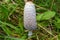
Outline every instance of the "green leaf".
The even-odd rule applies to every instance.
[[[7,7],[5,6],[7,5],[0,4],[0,20],[4,20],[4,22],[7,18],[9,14],[9,11]]]
[[[1,27],[8,36],[12,33],[11,32],[7,27],[7,26],[2,24],[2,26]]]
[[[55,22],[54,23],[56,27],[56,28],[60,29],[60,18],[57,18]]]
[[[53,11],[48,11],[46,12],[42,13],[44,14],[38,14],[37,17],[38,22],[39,21],[44,20],[48,20],[54,17],[56,13]]]
[[[8,3],[12,1],[10,0],[4,0],[4,2]]]
[[[43,14],[37,14],[37,20],[40,21],[42,17]]]
[[[11,24],[4,22],[0,21],[1,24],[6,25],[13,29],[18,30],[20,29],[15,26]]]
[[[21,18],[19,18],[19,22],[18,26],[20,27],[21,32],[23,32],[24,31],[23,22],[22,23],[23,19]]]
[[[40,25],[44,27],[45,25],[45,27],[49,25],[49,22],[47,21],[42,21],[44,22],[39,22]]]
[[[8,14],[9,10],[7,9],[6,5],[4,5],[0,4],[0,11],[5,14]]]

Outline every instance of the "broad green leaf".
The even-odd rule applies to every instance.
[[[44,20],[48,20],[54,17],[56,13],[52,11],[48,11],[46,12],[42,13],[44,14],[38,14],[37,17],[38,22],[39,21]]]
[[[37,14],[37,20],[40,21],[42,17],[43,14]]]
[[[48,11],[44,13],[42,17],[42,20],[47,20],[55,16],[55,12],[51,11]]]

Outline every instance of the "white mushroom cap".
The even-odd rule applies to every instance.
[[[37,28],[36,23],[36,14],[35,5],[31,2],[26,2],[24,9],[24,27],[29,30],[35,30]]]

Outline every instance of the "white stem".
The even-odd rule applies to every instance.
[[[33,31],[29,31],[28,33],[28,37],[31,37],[33,33],[31,32]]]

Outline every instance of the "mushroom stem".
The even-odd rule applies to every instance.
[[[31,32],[33,31],[29,31],[28,33],[28,37],[31,37],[33,33]]]

